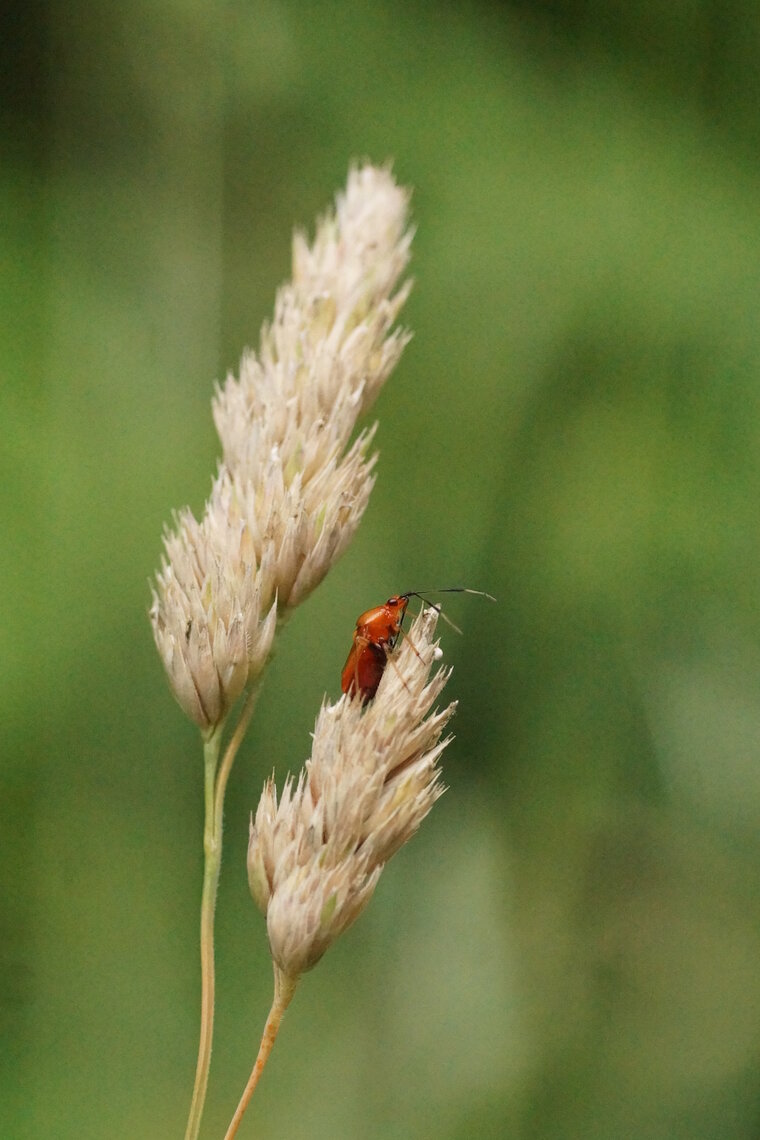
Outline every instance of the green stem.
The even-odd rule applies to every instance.
[[[221,833],[216,831],[214,806],[216,774],[221,740],[221,730],[217,729],[204,745],[204,798],[205,808],[204,831],[204,871],[200,925],[201,979],[201,1010],[200,1039],[195,1081],[185,1140],[197,1140],[205,1101],[210,1063],[213,1033],[215,976],[214,965],[214,915],[221,859]]]
[[[256,682],[251,687],[246,698],[237,724],[222,761],[216,783],[214,811],[214,821],[220,849],[223,823],[223,814],[224,798],[228,779],[234,759],[250,723],[257,701],[260,689],[260,683]]]
[[[201,1017],[199,1049],[194,1087],[185,1140],[197,1140],[204,1108],[211,1058],[214,1018],[215,973],[214,964],[214,920],[222,853],[223,813],[225,792],[233,761],[245,735],[255,707],[259,689],[258,684],[254,684],[248,693],[236,727],[219,766],[219,756],[222,727],[218,727],[204,745],[204,798],[205,808],[204,831],[204,871],[200,925],[201,985]]]

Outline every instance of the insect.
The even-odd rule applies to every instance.
[[[341,683],[342,691],[350,696],[360,692],[364,704],[374,698],[388,660],[388,655],[398,640],[410,598],[416,597],[441,613],[441,608],[417,591],[410,591],[405,593],[392,596],[384,603],[361,614],[357,620],[352,645],[342,672]],[[493,601],[493,597],[487,593],[462,587],[453,587],[425,592],[461,592],[483,596]],[[461,632],[450,619],[444,618],[457,632]]]

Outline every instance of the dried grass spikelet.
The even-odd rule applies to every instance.
[[[366,506],[373,483],[372,427],[348,445],[358,417],[368,408],[399,357],[409,335],[392,327],[411,286],[396,286],[408,262],[411,233],[407,228],[408,193],[397,185],[388,169],[368,166],[350,171],[346,191],[338,196],[335,211],[320,221],[311,247],[301,234],[293,240],[293,280],[278,291],[273,322],[262,330],[259,352],[244,355],[238,380],[231,375],[214,396],[213,412],[224,455],[201,521],[182,510],[164,537],[165,555],[155,581],[151,614],[154,636],[172,688],[183,709],[207,734],[219,725],[240,693],[265,665],[278,620],[313,590],[350,542]]]
[[[251,827],[247,864],[252,897],[266,916],[270,948],[275,965],[287,978],[295,979],[314,965],[334,940],[353,923],[370,899],[385,862],[412,836],[443,790],[437,760],[451,738],[440,739],[456,703],[427,715],[448,679],[449,671],[441,668],[428,680],[432,663],[438,654],[434,635],[438,614],[430,608],[418,616],[409,635],[386,668],[374,701],[363,711],[361,700],[344,696],[336,703],[323,705],[315,726],[312,754],[295,783],[289,777],[279,798],[272,779],[266,784]]]
[[[155,639],[172,688],[183,710],[205,732],[220,723],[249,680],[262,670],[270,651],[276,627],[277,611],[268,584],[268,557],[257,564],[248,529],[213,502],[213,497],[200,523],[187,508],[178,514],[175,531],[167,531],[164,537],[166,554],[156,578],[151,617]]]
[[[273,577],[280,607],[296,606],[312,591],[353,536],[371,491],[374,456],[368,455],[373,431],[364,432],[346,452],[357,418],[369,408],[408,340],[408,334],[392,328],[411,287],[409,281],[394,292],[408,261],[412,233],[407,227],[408,192],[397,186],[389,169],[368,166],[350,170],[346,191],[338,196],[335,211],[321,220],[311,247],[301,233],[293,239],[293,279],[278,291],[273,322],[262,330],[259,352],[244,355],[238,379],[230,375],[215,396],[213,409],[231,492],[245,507],[258,556],[269,537],[273,544]]]

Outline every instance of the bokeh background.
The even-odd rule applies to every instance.
[[[231,779],[218,922],[218,1022],[204,1136],[221,1136],[250,1069],[271,994],[264,926],[246,891],[247,818],[266,774],[299,767],[323,692],[335,695],[356,614],[399,590],[459,582],[493,591],[499,605],[455,597],[447,604],[465,635],[443,634],[460,709],[445,768],[449,790],[415,839],[386,870],[370,909],[302,984],[240,1138],[372,1140],[629,1140],[750,1140],[760,1133],[760,8],[749,0],[556,0],[486,3],[140,0],[128,4],[11,0],[0,42],[0,273],[2,868],[0,872],[0,1136],[9,1140],[181,1137],[198,1045],[197,913],[201,873],[201,758],[196,735],[168,694],[145,615],[164,522],[183,503],[201,510],[218,454],[209,405],[213,381],[238,366],[287,275],[292,225],[313,226],[355,159],[394,160],[398,179],[414,186],[416,287],[404,317],[416,335],[378,403],[380,479],[354,546],[284,632],[252,732]]]

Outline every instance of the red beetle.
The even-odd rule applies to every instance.
[[[389,598],[385,603],[361,614],[357,620],[351,648],[342,672],[341,683],[342,691],[350,696],[360,692],[364,705],[375,696],[390,653],[398,640],[410,597],[417,597],[440,613],[440,607],[426,598],[419,591],[410,591]],[[493,601],[492,595],[462,587],[454,587],[429,592],[465,592],[486,597]],[[446,619],[459,632],[456,626]]]

